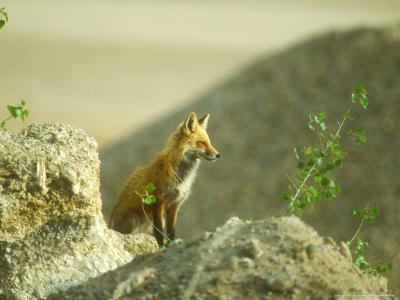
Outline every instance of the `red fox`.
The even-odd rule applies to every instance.
[[[201,159],[209,161],[215,161],[221,156],[211,144],[206,130],[209,114],[198,120],[196,115],[193,111],[188,116],[185,121],[180,124],[177,129],[169,138],[164,149],[159,153],[157,153],[154,161],[146,166],[136,168],[127,180],[114,206],[110,218],[109,227],[124,234],[140,232],[150,232],[152,225],[147,219],[146,215],[153,220],[153,233],[159,245],[164,244],[163,227],[165,210],[167,236],[169,240],[173,240],[175,236],[175,227],[179,208],[188,197]],[[156,202],[149,205],[143,203],[146,216],[143,210],[141,198],[135,192],[142,193],[151,181],[157,188],[152,192],[156,197]]]

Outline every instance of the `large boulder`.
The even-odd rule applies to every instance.
[[[283,218],[269,218],[250,223],[235,218],[215,231],[205,233],[199,238],[172,246],[165,251],[161,251],[105,274],[80,285],[50,296],[48,300],[68,299],[73,300],[130,299],[180,299],[184,300],[195,299],[340,299],[359,299],[365,298],[377,300],[388,294],[386,278],[362,274],[352,262],[350,251],[345,243],[335,243],[332,238],[322,238],[309,226],[295,217]]]
[[[108,230],[101,212],[102,204],[99,191],[99,162],[96,142],[81,130],[67,125],[49,124],[41,126],[34,124],[18,134],[11,134],[5,131],[0,132],[0,299],[42,299],[52,292],[67,288],[122,265],[132,260],[135,254],[148,253],[154,251],[156,243],[153,237],[147,235],[127,236]]]

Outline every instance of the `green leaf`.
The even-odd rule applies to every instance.
[[[147,197],[142,201],[147,204],[151,204],[156,202],[156,197],[153,195],[151,195]]]
[[[298,169],[303,170],[305,166],[305,163],[300,161],[298,163]]]
[[[340,167],[342,165],[342,161],[339,159],[337,159],[337,161],[336,159],[334,163],[335,167]]]
[[[135,194],[139,196],[139,197],[143,197],[143,195],[136,191],[135,190]]]
[[[371,214],[375,216],[375,215],[379,214],[379,209],[376,207],[372,207],[371,210]]]
[[[351,100],[353,103],[356,102],[355,97],[356,99],[355,93],[352,93],[351,96]]]
[[[393,266],[392,263],[389,263],[387,266],[387,270],[392,270]]]
[[[320,176],[314,176],[314,181],[318,183],[320,183],[322,179],[322,177]]]
[[[25,110],[23,111],[25,116],[28,117],[29,117],[29,111],[27,110]]]
[[[361,216],[361,212],[360,209],[356,208],[354,208],[353,212],[354,216]]]
[[[329,185],[329,181],[330,182],[328,178],[324,177],[321,179],[320,185],[321,183],[321,186],[325,188],[325,187]]]
[[[312,146],[309,146],[304,152],[307,156],[311,155],[312,153]]]
[[[373,216],[369,216],[367,215],[364,217],[365,219],[368,223],[373,223],[375,221],[375,217]]]
[[[2,128],[2,130],[5,126],[6,122],[3,120],[1,123],[0,128]]]
[[[333,194],[331,191],[327,191],[325,197],[328,199],[332,199],[334,195]]]
[[[334,193],[337,194],[341,194],[341,187],[339,186],[335,186],[333,190]]]
[[[302,209],[298,207],[297,210],[297,215],[301,218],[303,214],[303,210]]]
[[[0,20],[0,29],[4,26],[6,22],[4,20]]]
[[[150,182],[147,186],[146,189],[149,193],[150,192],[156,189],[153,183]]]
[[[289,195],[287,194],[289,193],[285,193],[281,195],[281,199],[286,201],[290,199]]]
[[[315,131],[315,128],[310,122],[309,125],[308,125],[311,130],[314,131]]]
[[[312,201],[310,201],[309,204],[310,209],[313,210],[314,210],[314,202]]]
[[[318,195],[320,191],[319,190],[318,188],[314,186],[311,186],[309,187],[314,196]]]
[[[365,109],[366,109],[369,103],[367,99],[362,100],[360,101],[360,105]]]
[[[367,92],[361,84],[357,84],[354,90],[357,93],[363,95],[367,95]]]
[[[319,114],[318,118],[320,122],[326,118],[326,113],[327,112],[323,111]]]
[[[21,105],[24,106],[26,105],[26,101],[25,100],[21,100]]]
[[[327,128],[324,122],[321,122],[320,124],[322,131],[325,131]]]
[[[17,116],[16,117],[15,111],[16,107],[9,105],[7,105],[7,109],[8,109],[12,117],[16,118]]]
[[[331,171],[335,169],[335,165],[331,164],[329,164],[324,168],[328,171]]]
[[[294,147],[294,152],[297,159],[299,159],[299,158],[296,147]]]

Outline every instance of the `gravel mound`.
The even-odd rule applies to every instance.
[[[344,299],[349,296],[359,300],[364,294],[370,299],[387,299],[387,282],[385,278],[364,275],[353,265],[349,249],[344,243],[336,244],[332,238],[322,238],[310,227],[295,217],[270,218],[247,224],[236,218],[212,232],[207,232],[197,239],[173,246],[164,251],[159,251],[149,256],[136,259],[133,263],[90,280],[83,285],[72,288],[65,292],[50,296],[49,299],[176,299]]]

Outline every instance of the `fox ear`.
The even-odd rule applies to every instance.
[[[210,115],[208,114],[205,115],[205,116],[198,120],[198,124],[204,128],[205,129],[207,128],[208,120]]]
[[[198,124],[197,117],[195,113],[193,112],[191,112],[188,116],[183,125],[183,130],[187,133],[193,133],[196,131]]]

